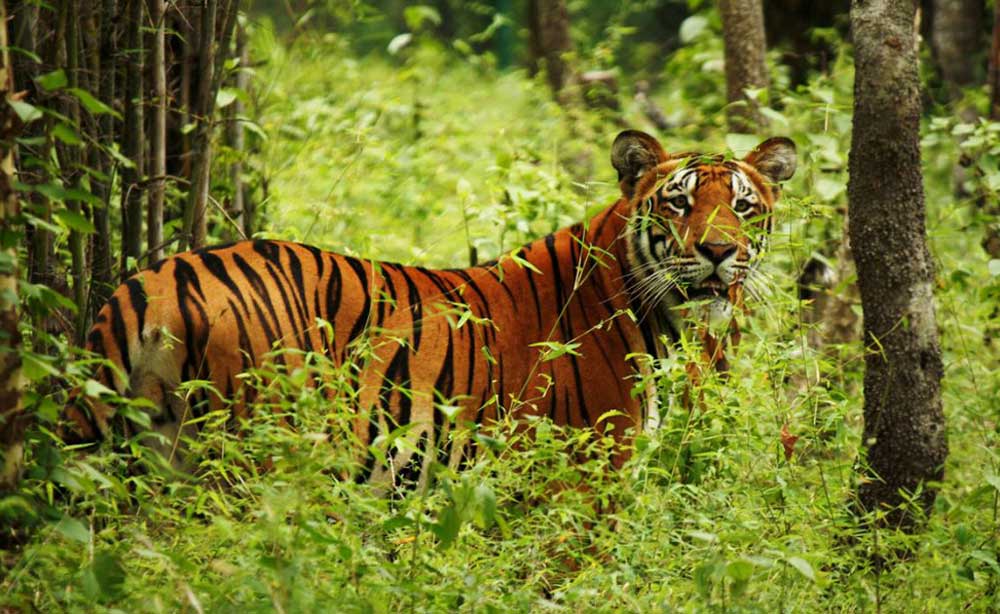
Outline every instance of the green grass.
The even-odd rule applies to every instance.
[[[301,418],[297,434],[260,419],[240,438],[218,426],[194,446],[202,465],[195,478],[155,468],[126,472],[123,459],[108,452],[82,457],[38,444],[23,495],[45,501],[35,533],[0,581],[0,605],[28,610],[217,611],[558,611],[907,612],[996,611],[1000,606],[997,431],[1000,391],[997,349],[983,341],[997,283],[978,244],[984,228],[968,201],[953,198],[949,176],[956,149],[947,128],[926,128],[925,161],[929,240],[938,266],[938,316],[946,367],[944,393],[951,452],[937,504],[923,532],[913,536],[863,530],[850,515],[862,425],[861,347],[853,344],[822,356],[804,346],[794,283],[798,268],[815,250],[828,252],[840,233],[849,140],[852,75],[849,58],[841,58],[831,75],[779,96],[773,129],[798,141],[802,166],[786,191],[767,268],[773,291],[748,319],[730,380],[707,382],[705,408],[691,415],[671,400],[682,383],[684,356],[670,357],[656,375],[669,411],[663,430],[639,437],[633,458],[621,472],[610,471],[599,435],[538,424],[532,440],[507,423],[480,433],[483,452],[475,466],[457,476],[443,471],[436,486],[386,498],[338,477],[355,459],[356,448],[328,440],[326,424],[349,415],[349,406],[330,407],[321,391],[299,387],[306,373],[286,374],[271,384],[287,390],[277,408]],[[258,75],[257,114],[266,137],[252,163],[269,180],[268,235],[305,241],[348,253],[426,265],[464,266],[472,244],[483,260],[586,215],[617,198],[607,150],[619,128],[596,111],[559,109],[541,83],[520,72],[503,73],[421,46],[408,59],[356,58],[338,40],[303,40],[292,50],[282,48],[265,29],[256,35],[257,56],[270,58]],[[707,85],[722,79],[716,72],[693,74],[668,63],[670,82],[656,97],[674,115],[693,119],[662,139],[669,148],[719,150],[744,141],[725,135],[717,93],[706,99]],[[779,436],[784,425],[801,438],[790,461],[783,454]],[[710,64],[719,47],[706,41],[685,53]],[[626,104],[623,123],[648,130],[637,110]],[[872,568],[872,554],[890,561],[880,574]]]

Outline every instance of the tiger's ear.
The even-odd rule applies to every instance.
[[[791,178],[797,168],[797,159],[796,146],[792,140],[784,137],[772,137],[761,143],[745,157],[743,161],[757,169],[768,180],[776,184]]]
[[[628,198],[632,197],[636,182],[641,175],[651,168],[668,159],[668,156],[658,141],[650,135],[644,132],[632,130],[620,132],[613,144],[611,154],[611,161],[618,174],[618,178],[623,194]]]

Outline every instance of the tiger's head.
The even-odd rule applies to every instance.
[[[624,131],[615,139],[611,156],[629,212],[627,252],[630,266],[629,289],[645,315],[652,313],[668,320],[676,330],[682,317],[676,306],[686,303],[707,305],[710,322],[730,321],[733,304],[741,302],[744,289],[754,292],[754,276],[760,256],[765,252],[773,223],[771,212],[780,192],[778,184],[792,176],[796,167],[796,150],[793,141],[782,137],[767,139],[741,160],[694,153],[668,154],[654,137],[639,131]]]

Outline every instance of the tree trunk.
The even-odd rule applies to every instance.
[[[530,19],[531,48],[534,63],[544,65],[547,81],[555,96],[560,99],[563,97],[563,91],[571,76],[571,68],[565,56],[573,49],[569,29],[569,14],[565,0],[531,0],[529,5]]]
[[[11,34],[13,46],[25,51],[11,56],[16,91],[28,91],[28,100],[37,101],[38,97],[34,81],[30,76],[39,72],[37,68],[38,63],[34,57],[40,52],[36,31],[41,27],[40,22],[39,7],[33,3],[20,2],[11,8]],[[52,245],[52,234],[41,226],[27,229],[30,248],[28,262],[28,278],[32,283],[41,284],[47,283],[50,277]],[[30,208],[36,216],[47,222],[51,222],[51,206],[45,197],[36,193],[27,197],[34,201]],[[44,141],[50,131],[43,129],[47,122],[37,122],[26,131],[26,135]],[[21,176],[22,181],[34,185],[45,182],[45,171],[39,168],[31,173],[26,173]],[[43,153],[35,156],[41,159],[48,159]],[[19,155],[24,155],[26,150],[22,149]],[[47,144],[39,147],[44,150]]]
[[[992,41],[988,65],[988,80],[990,88],[990,118],[995,121],[1000,120],[1000,2],[996,2],[994,10],[994,17],[992,33]]]
[[[71,269],[73,296],[77,309],[74,325],[75,336],[78,343],[83,341],[88,318],[86,257],[83,232],[71,228],[68,239],[71,259]],[[69,87],[74,88],[80,87],[80,72],[81,68],[80,55],[80,18],[79,7],[75,0],[64,0],[62,7],[67,20],[66,37],[66,70]],[[64,184],[77,188],[80,181],[81,152],[78,146],[63,144],[59,149]],[[83,127],[79,106],[75,98],[70,97],[66,99],[65,113],[71,120],[76,129],[82,133]],[[80,199],[67,199],[65,204],[68,209],[78,217],[84,217]]]
[[[979,64],[971,60],[982,50],[982,19],[984,8],[983,0],[934,0],[931,36],[933,50],[943,78],[949,88],[952,98],[960,97],[960,89],[972,85],[976,82],[976,69]]]
[[[191,183],[184,220],[184,229],[189,248],[194,249],[205,245],[207,233],[207,213],[212,163],[215,102],[221,81],[224,60],[227,56],[239,8],[239,0],[230,0],[220,13],[218,0],[204,0],[199,38],[198,91],[195,104],[197,126],[193,147],[194,157],[191,174]],[[221,13],[221,28],[216,28],[217,16]]]
[[[725,70],[728,102],[727,115],[730,132],[754,132],[758,127],[766,125],[766,119],[760,114],[757,102],[747,96],[747,89],[767,89],[769,81],[766,59],[766,45],[763,12],[761,0],[720,0],[720,11],[723,25]]]
[[[864,316],[864,336],[868,347],[864,383],[864,441],[867,448],[867,467],[858,492],[862,511],[885,511],[887,524],[912,529],[919,517],[905,507],[907,494],[917,494],[924,513],[929,513],[937,491],[928,482],[942,479],[947,446],[940,386],[943,371],[933,303],[933,265],[925,242],[925,214],[919,142],[920,95],[914,29],[915,3],[895,0],[853,0],[851,15],[856,67],[853,132],[849,163],[849,233],[856,264]]]
[[[188,248],[195,249],[204,246],[207,233],[207,207],[212,153],[211,148],[211,113],[214,108],[214,101],[209,100],[214,73],[214,63],[215,41],[214,36],[218,2],[214,0],[205,0],[201,9],[198,61],[198,90],[194,103],[194,113],[197,124],[193,148],[193,159],[188,199],[184,222],[184,233],[187,239]]]
[[[122,208],[123,216],[122,243],[123,247],[122,278],[127,277],[132,271],[127,263],[128,258],[135,258],[137,265],[142,253],[143,184],[144,167],[143,80],[143,65],[144,55],[142,29],[144,0],[128,0],[126,59],[125,116],[124,153],[134,164],[133,168],[122,168]]]
[[[91,313],[93,317],[109,298],[113,290],[110,211],[112,190],[112,159],[106,152],[95,148],[96,168],[109,179],[105,181],[93,179],[94,193],[103,203],[93,210],[95,231],[92,255],[92,275],[90,298]],[[117,9],[117,0],[102,0],[99,16],[99,37],[97,71],[94,78],[99,80],[99,99],[113,108],[115,95],[115,74],[117,67],[115,60],[116,44],[114,17]],[[97,138],[106,145],[116,142],[113,117],[110,113],[99,117]]]
[[[27,416],[23,410],[22,395],[24,380],[21,372],[20,341],[16,298],[18,295],[18,237],[23,236],[19,221],[19,203],[13,185],[15,178],[14,157],[15,139],[20,131],[20,123],[9,102],[15,96],[14,83],[7,38],[7,14],[4,1],[0,0],[0,93],[3,101],[0,111],[0,237],[6,237],[0,248],[0,455],[0,492],[12,490],[20,477],[23,455],[24,432]]]
[[[167,103],[165,54],[165,0],[148,0],[150,18],[154,31],[151,62],[153,115],[150,138],[151,144],[150,187],[147,214],[147,248],[150,262],[156,262],[163,258],[163,232],[166,167],[166,125]]]
[[[230,120],[228,126],[229,145],[235,154],[235,158],[230,168],[231,181],[233,194],[229,213],[231,220],[236,226],[233,232],[229,233],[234,238],[243,238],[247,237],[245,223],[245,190],[243,178],[243,167],[242,160],[245,147],[245,130],[242,122],[245,111],[244,104],[241,98],[237,98],[230,107]],[[246,92],[249,82],[247,70],[249,61],[248,49],[245,31],[242,27],[238,27],[236,33],[236,44],[235,55],[239,62],[239,67],[235,75],[235,88],[241,93]]]

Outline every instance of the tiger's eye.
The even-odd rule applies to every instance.
[[[680,214],[685,214],[690,205],[687,196],[683,195],[677,195],[668,199],[667,202],[671,209]]]
[[[733,208],[735,212],[739,214],[743,214],[749,212],[752,208],[752,204],[749,200],[745,199],[738,199],[735,203]]]

